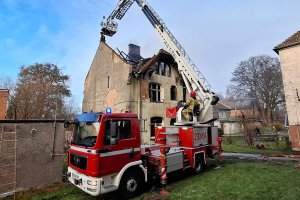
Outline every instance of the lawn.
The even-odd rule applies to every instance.
[[[264,149],[257,149],[255,145],[253,146],[249,146],[245,144],[243,136],[231,136],[233,137],[227,136],[223,136],[223,142],[222,144],[224,152],[238,153],[242,153],[263,154],[299,154],[299,152],[295,152],[291,151],[291,149],[286,146],[286,143],[285,139],[279,139],[278,144],[278,149],[277,147],[275,143],[276,142],[259,142],[264,144],[266,148]]]
[[[300,170],[295,168],[293,164],[289,163],[257,163],[253,162],[251,163],[240,162],[233,164],[228,164],[221,168],[216,170],[212,170],[199,176],[194,176],[182,181],[172,184],[170,188],[172,192],[171,199],[291,199],[299,199],[300,195]]]
[[[158,189],[150,189],[135,199],[137,200],[166,199],[285,199],[294,200],[299,199],[300,195],[300,170],[294,167],[295,163],[289,162],[256,162],[233,160],[226,159],[223,167],[212,167],[207,171],[198,175],[194,175],[181,173],[170,176],[168,180],[169,182],[167,189],[172,193],[166,197],[159,196]],[[51,200],[55,199],[68,200],[92,200],[97,199],[84,193],[72,185],[66,185],[44,191],[37,192],[20,196],[16,199],[23,200]],[[104,199],[119,199],[115,196],[105,196]],[[173,177],[176,177],[175,181]]]

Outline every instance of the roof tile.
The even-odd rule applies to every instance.
[[[288,38],[286,40],[275,47],[274,49],[278,54],[278,50],[292,46],[299,44],[300,44],[300,31],[298,31]]]

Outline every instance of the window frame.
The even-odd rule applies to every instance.
[[[175,101],[177,100],[177,87],[174,85],[173,84],[170,88],[170,100]]]
[[[150,83],[149,86],[149,96],[150,102],[161,102],[161,84],[155,83]],[[153,94],[155,94],[155,98],[154,96]],[[154,86],[156,87],[153,87]]]
[[[166,75],[167,77],[171,77],[172,73],[171,72],[171,65],[169,63],[165,63]]]
[[[166,63],[164,61],[160,61],[159,64],[160,71],[162,76],[166,76]]]

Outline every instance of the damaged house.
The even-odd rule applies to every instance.
[[[179,100],[186,100],[187,92],[181,77],[178,71],[177,66],[172,56],[166,51],[162,49],[155,55],[151,58],[143,59],[140,54],[140,47],[129,43],[129,51],[127,55],[117,53],[104,42],[101,42],[99,46],[86,78],[84,87],[83,112],[104,112],[107,108],[111,108],[113,112],[130,112],[138,114],[143,143],[151,143],[150,139],[154,134],[154,126],[159,124],[170,125],[175,122],[175,118],[168,118],[166,112],[166,108],[171,108],[176,106]]]

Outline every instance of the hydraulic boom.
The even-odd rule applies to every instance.
[[[112,20],[116,19],[114,18],[121,20],[130,7],[135,1],[139,6],[150,22],[174,58],[178,65],[178,69],[180,73],[189,92],[195,91],[199,97],[202,103],[200,115],[198,121],[200,123],[206,123],[214,121],[218,118],[218,114],[216,104],[218,102],[219,98],[213,94],[210,90],[211,86],[202,74],[188,55],[184,49],[176,39],[164,22],[159,16],[151,7],[146,0],[120,0],[116,8],[107,19],[103,18],[101,25],[102,26],[101,33],[105,35],[112,36],[116,33],[118,24]]]

